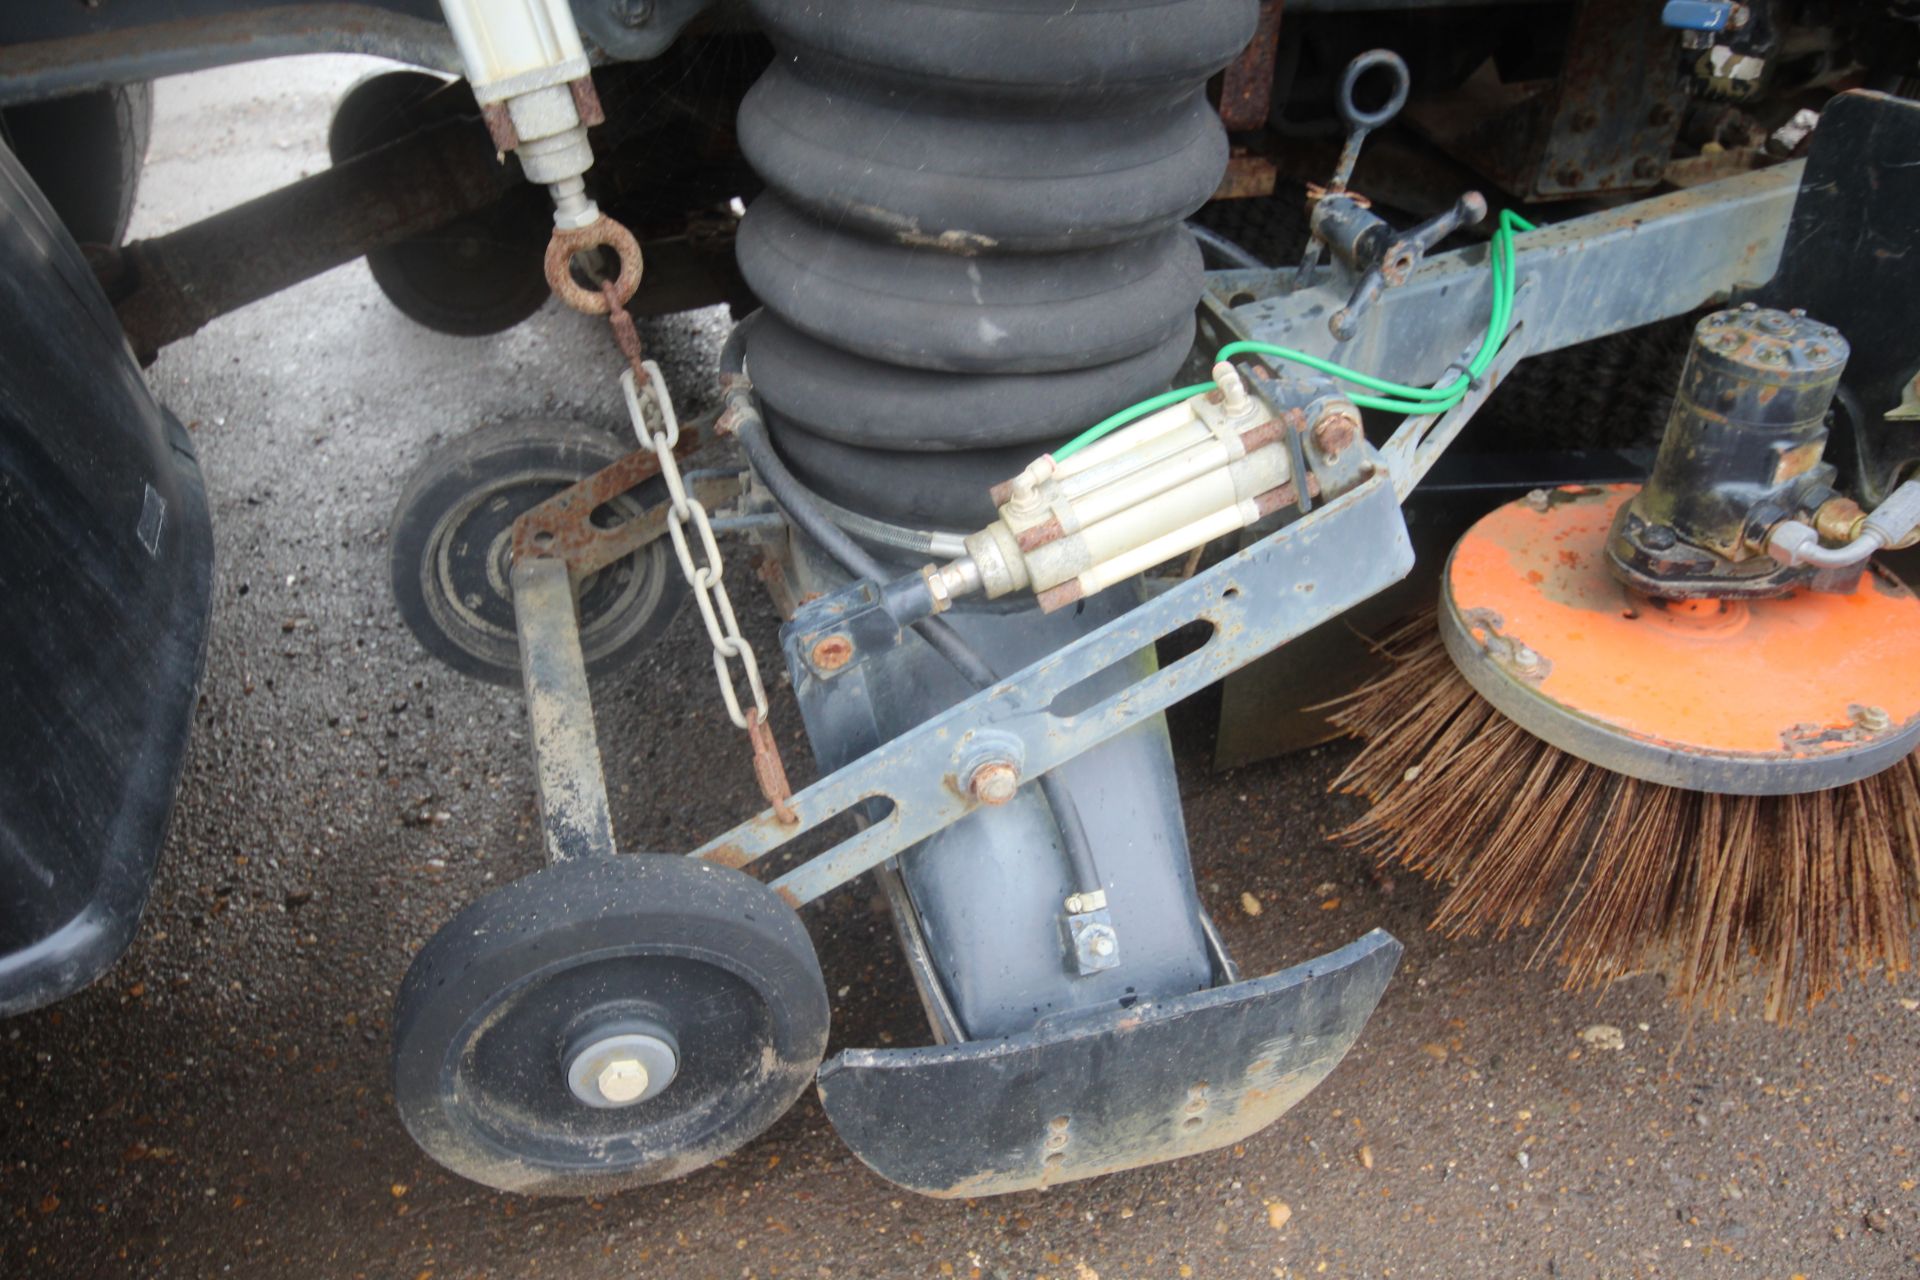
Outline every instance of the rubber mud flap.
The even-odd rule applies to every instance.
[[[1342,1060],[1376,1007],[1403,949],[1397,939],[1377,928],[1340,949],[1272,975],[1168,1000],[1146,1001],[1065,1025],[995,1040],[901,1050],[848,1049],[826,1063],[817,1076],[821,1100],[840,1137],[875,1173],[934,1198],[971,1197],[1033,1189],[1205,1152],[1238,1142],[1275,1121],[1316,1087]]]

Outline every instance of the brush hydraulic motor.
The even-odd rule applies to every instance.
[[[1640,493],[1620,511],[1607,547],[1613,570],[1627,585],[1654,597],[1727,599],[1778,596],[1802,587],[1849,593],[1874,550],[1911,545],[1920,535],[1920,484],[1906,483],[1870,514],[1834,489],[1836,469],[1824,459],[1828,417],[1850,350],[1839,331],[1802,313],[1746,305],[1709,314],[1697,325],[1656,464]]]

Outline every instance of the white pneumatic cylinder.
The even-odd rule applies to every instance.
[[[486,114],[498,146],[515,151],[528,180],[547,186],[554,200],[556,226],[566,229],[583,228],[599,218],[599,210],[585,194],[583,176],[593,159],[585,130],[599,118],[582,120],[582,102],[592,102],[590,67],[567,0],[440,0],[477,100]],[[576,83],[587,86],[584,94],[574,91]]]
[[[1021,588],[1035,591],[1044,610],[1062,607],[1252,523],[1287,500],[1296,479],[1287,442],[1293,428],[1254,404],[1231,364],[1215,367],[1216,392],[1191,397],[1117,431],[1060,461],[1044,456],[994,493],[1002,518],[964,541],[974,570],[990,599]]]

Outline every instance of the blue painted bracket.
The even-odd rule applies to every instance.
[[[1390,475],[1378,466],[1362,484],[1196,576],[870,752],[796,794],[790,802],[800,821],[784,826],[769,808],[693,852],[727,866],[745,866],[867,800],[874,819],[866,828],[778,877],[772,885],[793,906],[811,901],[960,819],[976,806],[958,776],[980,733],[1019,739],[1026,778],[1036,777],[1157,713],[1396,582],[1412,568],[1413,554]],[[1197,649],[1088,706],[1076,706],[1074,687],[1193,622],[1211,623],[1212,632]]]

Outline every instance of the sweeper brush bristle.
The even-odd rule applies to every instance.
[[[1656,785],[1616,774],[1547,745],[1495,711],[1454,668],[1430,613],[1382,640],[1390,670],[1331,707],[1334,722],[1366,744],[1333,786],[1374,800],[1371,811],[1335,835],[1336,840],[1450,885],[1432,926],[1453,937],[1545,925],[1534,959],[1552,955],[1565,967],[1567,987],[1587,990],[1636,972],[1660,971],[1682,1003],[1718,1014],[1751,968],[1766,975],[1765,1016],[1775,1022],[1819,1001],[1851,972],[1905,972],[1913,963],[1920,895],[1920,757],[1910,755],[1883,773],[1832,790],[1764,797],[1712,794]]]

